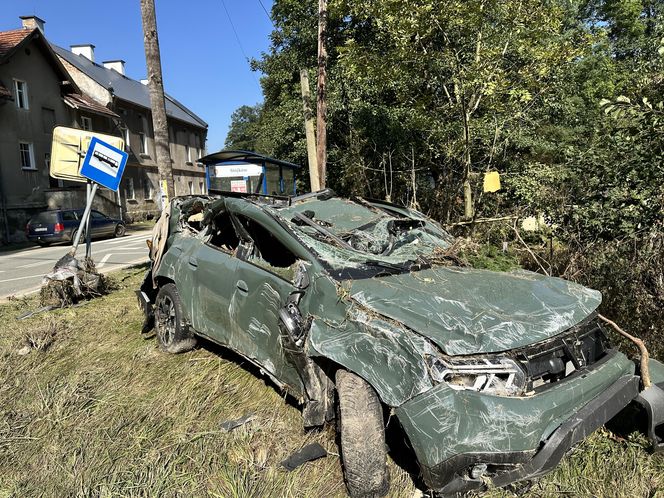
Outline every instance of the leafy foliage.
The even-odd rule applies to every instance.
[[[608,314],[635,316],[633,332],[648,334],[664,325],[661,279],[664,268],[652,251],[662,247],[664,184],[664,2],[648,0],[582,0],[539,2],[532,0],[404,1],[330,0],[328,30],[328,185],[343,194],[366,195],[417,207],[446,224],[469,212],[463,201],[471,198],[474,217],[543,215],[551,226],[538,252],[557,273],[603,290]],[[311,81],[315,81],[317,1],[276,0],[272,13],[275,25],[271,49],[252,65],[262,73],[264,101],[250,132],[257,150],[301,164],[307,164],[298,70],[308,67]],[[492,170],[502,173],[503,191],[487,194],[481,192],[481,172]],[[242,119],[230,132],[247,133]]]

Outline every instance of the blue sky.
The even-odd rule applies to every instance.
[[[231,114],[236,108],[244,104],[252,105],[262,100],[258,74],[251,71],[235,36],[221,0],[156,0],[157,18],[166,91],[204,119],[209,125],[207,148],[209,152],[221,149],[227,132]],[[91,43],[95,45],[95,61],[99,63],[106,60],[121,59],[126,60],[126,75],[135,79],[142,79],[146,75],[139,0],[117,0],[110,2],[92,0],[2,0],[2,17],[0,21],[0,30],[20,28],[19,16],[36,14],[46,21],[45,32],[49,41],[65,48],[77,44]],[[269,36],[272,26],[259,0],[225,0],[225,4],[235,27],[244,53],[249,57],[257,57],[269,48]],[[273,0],[262,0],[263,5],[269,11]]]

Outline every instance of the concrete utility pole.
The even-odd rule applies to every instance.
[[[305,124],[305,130],[307,146],[309,171],[311,190],[313,192],[320,190],[320,183],[317,159],[316,144],[313,115],[311,107],[311,98],[309,81],[308,76],[308,71],[305,69],[301,69],[300,74],[303,105]]]
[[[319,0],[318,50],[318,71],[317,94],[317,159],[320,183],[320,189],[326,188],[326,64],[327,60],[326,41],[327,7],[327,0]]]
[[[169,200],[175,196],[171,157],[169,147],[168,124],[166,115],[162,73],[154,0],[140,0],[144,38],[146,60],[153,126],[156,151],[156,157],[160,181],[161,201],[166,195]],[[160,206],[163,210],[164,203]]]

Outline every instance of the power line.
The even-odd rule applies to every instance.
[[[239,36],[226,5],[225,1],[221,0],[222,5],[226,14],[230,24],[239,48],[248,64],[250,64],[250,60],[245,51],[243,47]],[[251,71],[253,77],[256,82],[260,86],[255,76],[253,71]]]
[[[263,0],[258,0],[259,3],[263,10],[274,27],[274,22],[271,16],[264,5],[262,1]]]
[[[239,47],[245,59],[249,62],[249,58],[244,50],[237,31],[235,27],[231,17],[224,0],[221,0],[222,5],[224,9],[234,34]]]

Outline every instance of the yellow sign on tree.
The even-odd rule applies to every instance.
[[[487,172],[484,177],[483,188],[483,192],[495,192],[501,189],[500,175],[496,170],[491,172]]]

